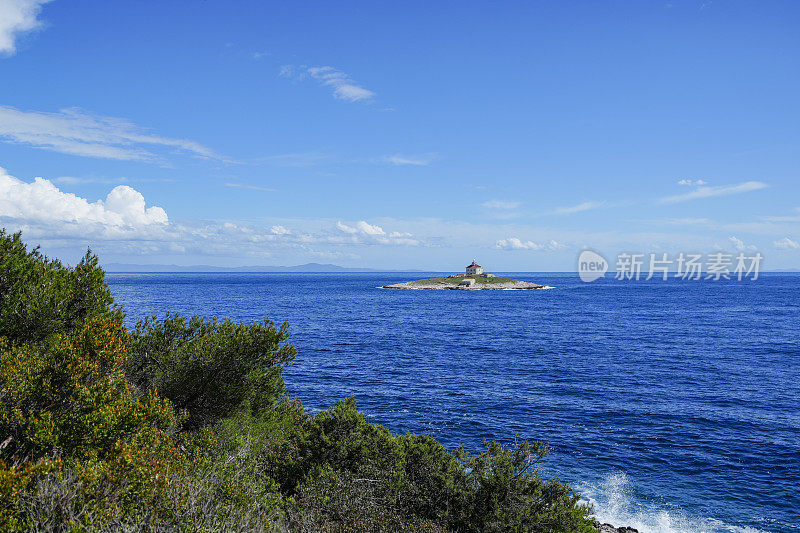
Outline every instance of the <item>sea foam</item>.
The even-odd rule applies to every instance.
[[[633,492],[634,485],[625,472],[614,472],[606,475],[600,483],[577,483],[576,488],[593,507],[595,511],[595,519],[601,523],[608,523],[618,527],[626,526],[634,528],[642,533],[763,533],[760,529],[745,527],[733,526],[712,518],[690,516],[681,509],[653,503],[645,503],[637,500]]]

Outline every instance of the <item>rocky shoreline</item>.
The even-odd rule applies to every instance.
[[[638,533],[638,530],[633,528],[627,527],[616,527],[610,524],[605,523],[601,524],[599,522],[595,522],[595,527],[599,533]]]

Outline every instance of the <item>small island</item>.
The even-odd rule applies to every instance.
[[[472,264],[467,266],[464,275],[457,274],[436,278],[431,278],[401,283],[386,285],[381,288],[400,289],[434,289],[457,290],[523,290],[548,288],[546,286],[505,277],[498,276],[484,272],[482,267],[473,260]]]

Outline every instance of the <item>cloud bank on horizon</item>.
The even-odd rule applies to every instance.
[[[362,220],[350,225],[338,221],[317,232],[294,231],[282,225],[264,227],[226,222],[219,223],[192,221],[171,222],[165,210],[158,206],[146,206],[145,196],[128,185],[117,185],[101,200],[91,201],[73,194],[62,191],[49,180],[39,177],[28,183],[10,175],[0,167],[0,223],[10,231],[24,230],[26,237],[33,236],[53,244],[64,245],[74,241],[83,243],[90,239],[106,248],[130,249],[131,244],[146,243],[141,250],[146,254],[192,251],[209,255],[229,254],[234,249],[249,246],[248,256],[269,256],[281,248],[292,247],[304,249],[319,256],[343,256],[342,251],[315,252],[308,248],[315,245],[336,248],[363,245],[416,246],[423,244],[409,232],[386,231],[381,227]]]

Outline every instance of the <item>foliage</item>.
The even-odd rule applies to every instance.
[[[113,306],[113,300],[104,280],[104,272],[98,265],[98,259],[89,251],[74,268],[70,269],[57,260],[47,258],[36,248],[29,251],[18,233],[11,235],[0,229],[0,337],[5,337],[13,343],[40,342],[52,334],[76,332],[89,317],[103,316],[121,322],[122,312]]]
[[[126,355],[127,333],[117,322],[104,318],[89,319],[77,335],[60,335],[49,344],[10,345],[4,340],[0,350],[0,429],[4,445],[0,453],[0,492],[7,496],[0,505],[1,525],[9,525],[18,520],[19,492],[39,474],[57,472],[63,467],[75,469],[82,486],[81,499],[93,501],[96,508],[109,515],[124,514],[131,508],[151,499],[164,487],[167,473],[182,463],[182,457],[172,436],[178,424],[170,403],[154,394],[140,400],[122,374],[122,363]],[[122,491],[111,498],[107,497],[109,492]]]
[[[26,525],[30,531],[56,531],[70,529],[81,531],[103,532],[136,531],[273,532],[279,518],[275,505],[267,507],[257,505],[247,506],[235,506],[225,496],[224,489],[231,481],[215,470],[195,466],[170,474],[160,497],[145,505],[138,505],[124,515],[110,516],[91,504],[87,504],[82,496],[82,485],[78,471],[66,470],[57,476],[41,476],[21,495],[19,507],[26,518]]]
[[[409,434],[396,437],[381,426],[367,423],[351,398],[339,403],[330,410],[292,425],[281,441],[271,442],[267,473],[280,484],[282,492],[297,502],[291,514],[294,521],[301,524],[311,521],[316,528],[334,531],[426,530],[483,531],[576,532],[594,530],[588,518],[591,509],[578,504],[578,498],[569,487],[556,480],[543,480],[534,467],[550,450],[545,444],[521,442],[510,450],[493,441],[481,455],[471,456],[462,447],[452,453],[431,437]]]
[[[51,530],[55,524],[79,526],[88,530],[151,529],[177,526],[192,530],[269,530],[275,525],[280,499],[276,485],[263,477],[252,477],[233,456],[222,452],[209,428],[196,433],[178,433],[179,421],[170,402],[151,391],[141,398],[125,378],[122,369],[127,355],[128,335],[120,325],[107,319],[90,319],[81,331],[71,336],[62,335],[48,345],[1,346],[0,363],[0,435],[4,439],[0,457],[0,530],[17,529]]]
[[[269,407],[285,392],[280,366],[290,364],[296,353],[295,348],[287,343],[289,325],[284,323],[279,329],[269,320],[254,324],[238,324],[228,320],[221,322],[195,316],[188,321],[183,316],[168,314],[162,321],[153,316],[140,321],[133,332],[131,339],[131,357],[127,366],[127,375],[140,390],[154,389],[172,401],[176,408],[189,414],[185,425],[189,429],[196,429],[230,416],[245,404],[256,411]]]

